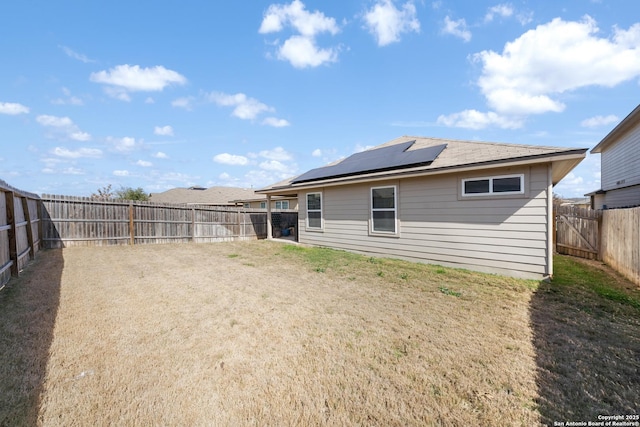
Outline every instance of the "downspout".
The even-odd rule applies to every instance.
[[[549,280],[551,280],[553,276],[553,255],[554,251],[553,242],[553,229],[554,225],[553,210],[553,194],[552,171],[552,163],[549,163],[547,173],[548,186],[547,189],[547,275]]]
[[[267,204],[266,202],[267,210],[267,220],[266,225],[267,223],[267,239],[270,240],[273,238],[272,235],[272,228],[271,207],[271,197],[268,193],[267,196]]]

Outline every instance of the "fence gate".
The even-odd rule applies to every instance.
[[[590,259],[600,259],[600,235],[602,212],[585,208],[580,208],[572,206],[558,206],[554,208],[554,215],[556,222],[556,251],[561,254],[565,254]]]

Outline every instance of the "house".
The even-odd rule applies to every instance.
[[[535,279],[547,278],[553,274],[552,215],[552,188],[585,157],[586,149],[535,146],[404,136],[331,164],[256,191],[269,199],[275,196],[298,196],[300,201],[298,231],[300,243],[347,250],[374,256],[387,256],[416,261]]]
[[[593,209],[604,209],[640,206],[640,104],[592,149],[590,153],[601,153],[601,189],[585,195],[591,197],[591,205]]]

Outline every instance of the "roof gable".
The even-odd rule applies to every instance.
[[[591,153],[600,153],[619,140],[621,136],[636,126],[640,123],[640,105],[639,105],[630,113],[608,134],[591,150]]]

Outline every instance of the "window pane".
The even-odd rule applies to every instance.
[[[464,190],[465,194],[489,193],[489,180],[487,179],[485,180],[476,180],[468,181],[470,180],[464,182]]]
[[[320,194],[307,194],[307,209],[310,210],[320,210],[321,208],[321,204],[320,200],[321,198]]]
[[[373,230],[376,231],[395,232],[395,211],[373,211]]]
[[[321,216],[321,212],[308,212],[308,226],[314,228],[320,228],[322,227]]]
[[[289,201],[282,201],[282,209],[289,209]]]
[[[264,209],[265,207],[266,209],[266,202],[260,202],[260,208]]]
[[[508,178],[498,178],[493,180],[493,192],[521,192],[521,181],[520,177],[510,177]]]
[[[282,209],[282,202],[280,201],[276,201],[275,206],[276,209]]]
[[[373,207],[374,209],[383,208],[395,208],[394,203],[394,193],[395,187],[388,187],[386,188],[380,188],[372,189]]]

